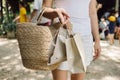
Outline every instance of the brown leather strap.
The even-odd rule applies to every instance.
[[[37,19],[37,24],[39,24],[45,11],[46,9],[47,8],[43,8],[40,13]]]

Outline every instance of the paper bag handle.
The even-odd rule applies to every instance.
[[[74,33],[72,29],[72,23],[69,21],[67,21],[69,22],[64,25],[68,28],[65,29],[67,29],[68,35],[69,37],[73,37],[74,35]]]

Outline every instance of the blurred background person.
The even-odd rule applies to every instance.
[[[108,18],[109,22],[110,22],[108,26],[109,26],[108,29],[109,35],[108,33],[110,45],[114,44],[114,35],[116,23],[116,18],[112,13]]]
[[[20,13],[19,11],[19,16],[16,17],[13,21],[13,22],[17,21],[18,22],[27,22],[28,21],[27,12],[23,2],[21,0],[19,3],[19,7],[20,11],[19,9]]]
[[[105,17],[101,17],[101,19],[99,23],[100,38],[103,39],[108,39],[108,28],[109,22]]]
[[[119,41],[119,45],[120,43],[120,15],[118,11],[116,15],[117,19],[116,22],[115,35],[115,39],[118,39]]]

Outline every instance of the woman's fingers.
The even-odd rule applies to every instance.
[[[99,49],[96,49],[95,51],[94,60],[95,60],[100,56],[100,52]]]
[[[57,8],[56,11],[59,19],[62,24],[66,24],[69,18],[69,16],[65,10],[61,8]]]
[[[61,9],[62,13],[64,17],[64,24],[65,24],[69,21],[69,17],[70,18],[68,13],[62,8]]]
[[[67,13],[65,9],[61,8],[60,8],[62,12],[62,14],[68,18],[69,18],[69,14]]]
[[[58,17],[61,23],[64,24],[65,20],[63,14],[60,12],[58,12]]]
[[[94,60],[98,59],[100,56],[101,50],[100,49],[96,49],[95,51]]]
[[[99,57],[101,53],[101,49],[100,44],[95,43],[94,48],[94,54],[95,52],[94,56],[94,60],[95,60]]]

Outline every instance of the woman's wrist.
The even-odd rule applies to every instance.
[[[95,36],[95,41],[93,42],[97,43],[100,43],[100,37],[98,35],[96,38]]]
[[[96,41],[94,42],[99,44],[100,42],[100,40],[94,40]]]
[[[47,10],[44,11],[50,13],[55,12],[55,9],[47,7],[43,7]]]

